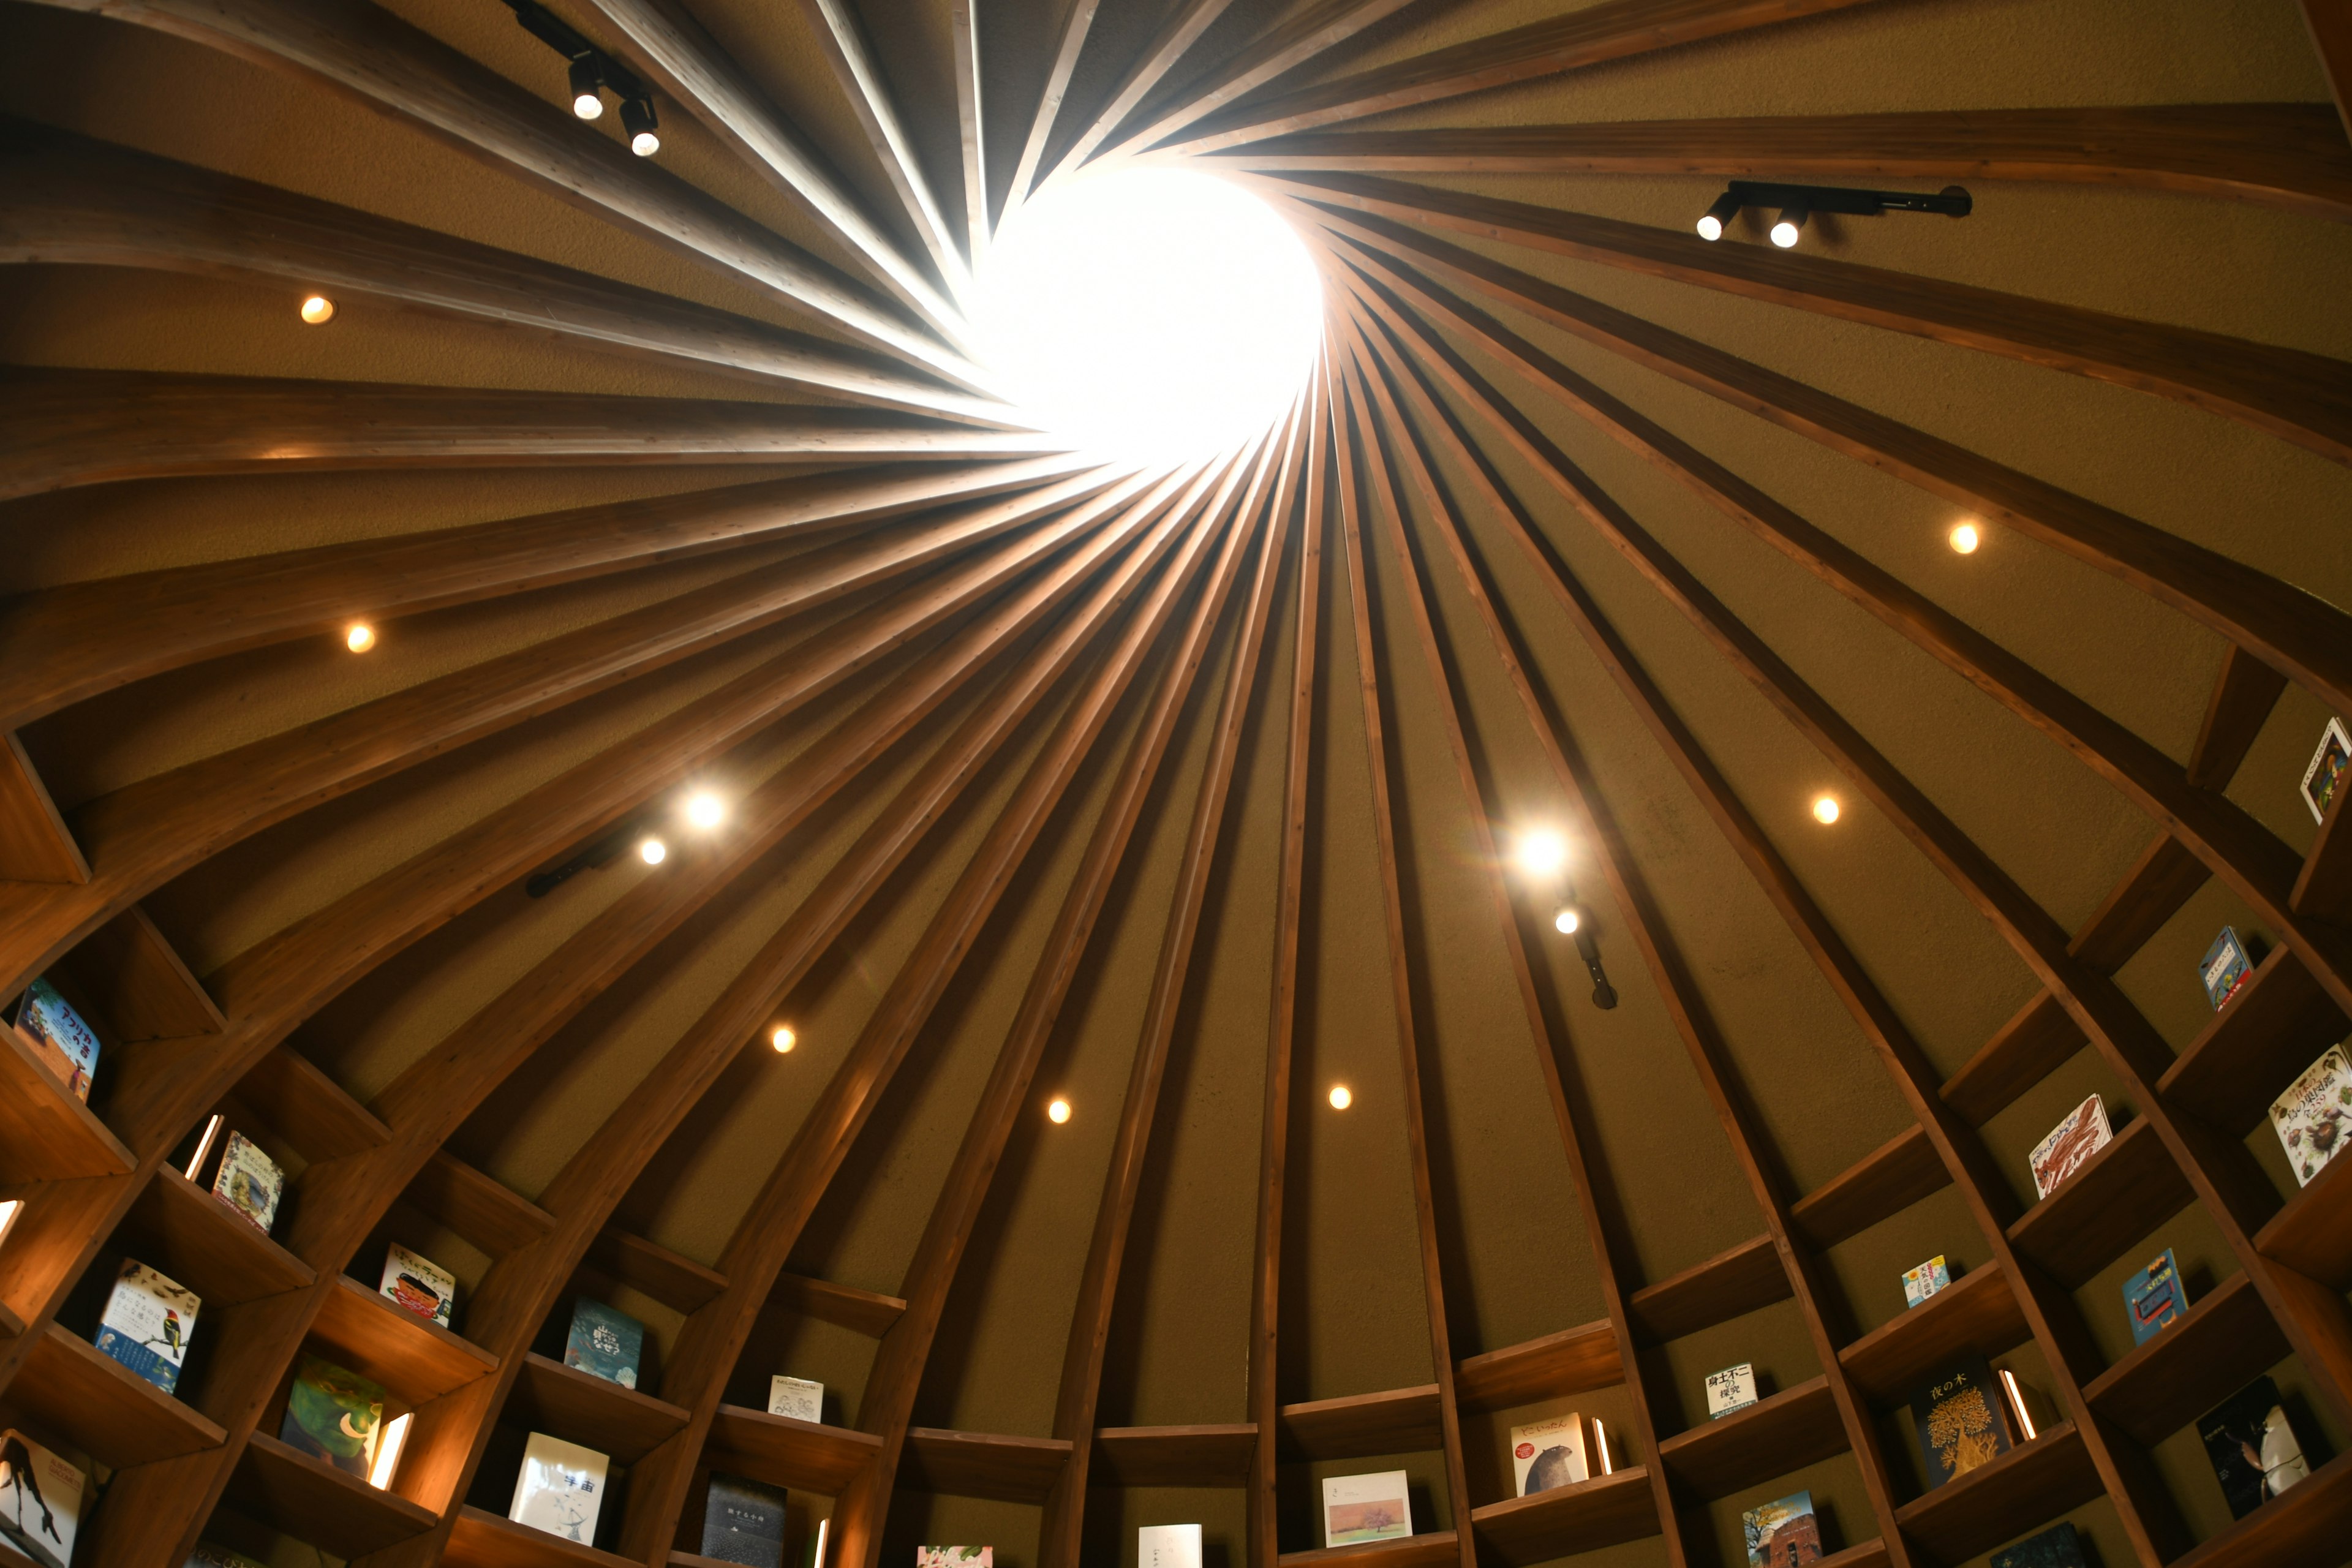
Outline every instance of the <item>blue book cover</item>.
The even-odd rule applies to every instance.
[[[45,978],[36,977],[30,984],[19,1005],[16,1022],[38,1049],[44,1064],[77,1099],[87,1102],[101,1046],[93,1030]]]
[[[644,1329],[641,1322],[605,1305],[584,1298],[577,1300],[568,1334],[563,1360],[565,1364],[632,1389],[637,1387]]]
[[[99,1350],[167,1393],[174,1392],[198,1314],[200,1298],[151,1268],[125,1259],[102,1312],[94,1342]]]
[[[2086,1568],[2077,1532],[2071,1522],[2063,1522],[1992,1554],[1990,1568]]]
[[[2213,1009],[2218,1011],[2235,994],[2253,968],[2244,946],[2234,928],[2225,926],[2212,942],[2200,964],[2200,974]]]
[[[2184,1313],[2186,1305],[2172,1249],[2168,1248],[2145,1268],[2124,1282],[2123,1289],[2136,1343],[2144,1343]]]

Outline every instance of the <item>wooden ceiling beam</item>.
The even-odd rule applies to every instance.
[[[1575,124],[1307,132],[1248,143],[1216,153],[1217,163],[1262,172],[1708,175],[1749,178],[2004,180],[2110,184],[2256,204],[2337,221],[2352,220],[2352,148],[2331,104],[2198,104],[1618,121]]]
[[[1087,163],[1207,29],[1223,14],[1232,0],[1181,0],[1058,162],[1055,173],[1073,173]]]
[[[1010,181],[1001,217],[1007,216],[1027,198],[1045,170],[1045,155],[1101,0],[1056,0],[1056,19],[1045,36],[1055,41],[1052,59]]]
[[[1244,102],[1194,123],[1191,134],[1160,149],[1198,154],[1310,128],[1423,104],[1691,43],[1731,36],[1861,4],[1871,0],[1601,0],[1601,4],[1275,97]]]
[[[930,380],[896,360],[635,287],[258,184],[16,121],[0,121],[0,261],[162,269],[336,295],[347,311],[357,295],[466,321],[526,329],[573,343],[724,374],[793,384],[851,400],[995,427],[1013,426],[1012,412],[992,397]]]
[[[1743,244],[1708,243],[1694,234],[1363,175],[1291,175],[1283,179],[1326,210],[1334,205],[1782,305],[2053,368],[2186,403],[2284,439],[2340,463],[2352,464],[2352,363],[2315,353],[1835,259]]]
[[[979,0],[949,0],[965,224],[965,254],[975,271],[981,266],[991,243],[992,225],[988,195],[986,117],[982,91]]]
[[[299,380],[16,367],[0,375],[0,501],[79,486],[169,477],[357,469],[939,461],[1037,456],[1063,449],[1064,443],[1034,433],[990,429],[873,410],[803,405]]]

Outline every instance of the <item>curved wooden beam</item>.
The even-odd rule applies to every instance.
[[[1058,19],[1046,36],[1055,40],[1054,53],[1005,195],[1003,216],[1009,216],[1028,196],[1045,170],[1045,157],[1078,60],[1102,0],[1058,0]]]
[[[1181,0],[1058,163],[1056,172],[1074,172],[1090,159],[1227,7],[1232,0]]]
[[[1252,142],[1218,153],[1218,161],[1257,171],[1446,174],[1697,174],[1727,176],[2008,180],[2114,184],[2252,203],[2340,221],[2352,220],[2352,149],[2330,105],[2255,103],[2048,109],[1623,121],[1580,124],[1306,132]]]

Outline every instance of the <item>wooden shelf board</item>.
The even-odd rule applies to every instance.
[[[1883,1539],[1874,1538],[1821,1559],[1811,1568],[1885,1568],[1889,1562],[1889,1555]]]
[[[604,1452],[622,1465],[635,1465],[661,1443],[683,1429],[690,1418],[688,1411],[537,1353],[526,1354],[505,1407],[513,1423]]]
[[[2116,1363],[2083,1389],[2086,1402],[2102,1418],[2112,1422],[2145,1447],[2154,1447],[2288,1354],[2289,1347],[2249,1277],[2241,1273],[2190,1307],[2185,1315]]]
[[[1624,1373],[1614,1327],[1605,1320],[1571,1328],[1460,1361],[1455,1367],[1455,1391],[1458,1407],[1466,1411],[1496,1410],[1622,1383]]]
[[[50,1430],[100,1462],[121,1468],[176,1458],[221,1447],[226,1432],[196,1410],[143,1379],[53,1321],[44,1327],[7,1391],[8,1400],[29,1422]]]
[[[2158,831],[2139,858],[2069,942],[2068,952],[2101,974],[2113,974],[2130,960],[2210,878],[2210,868],[2169,833]],[[2200,745],[2190,763],[2192,782],[2205,782],[2197,775],[2200,764],[2210,767],[2216,778],[2208,787],[2221,788],[2243,755],[2237,735],[2252,738],[2241,726],[2249,716],[2257,731],[2267,707],[2255,713],[2255,704],[2218,706],[2233,696],[2231,676],[2239,670],[2263,668],[2237,663],[2239,651],[2233,648],[2222,679],[2217,682],[2202,742],[2212,737],[2214,745]]]
[[[2254,1242],[2260,1252],[2341,1292],[2352,1287],[2352,1157],[2333,1159],[2308,1185],[2302,1188],[2258,1233]]]
[[[470,1505],[465,1505],[453,1521],[442,1561],[464,1568],[643,1568],[635,1560],[596,1550],[513,1521]]]
[[[903,1300],[782,1271],[778,1277],[770,1299],[778,1305],[878,1340],[896,1323],[907,1306]]]
[[[310,1352],[383,1384],[411,1405],[420,1405],[498,1370],[498,1358],[454,1334],[407,1311],[347,1276],[339,1276],[336,1289],[327,1292],[310,1331]]]
[[[223,1013],[146,913],[134,904],[90,933],[56,965],[58,974],[89,998],[107,1026],[100,1033],[111,1045],[219,1034],[227,1026]]]
[[[409,1184],[404,1196],[416,1208],[437,1220],[494,1258],[506,1257],[544,1237],[553,1229],[554,1217],[489,1175],[444,1152],[436,1151]]]
[[[1748,1407],[1659,1442],[1656,1460],[1698,1498],[1715,1500],[1849,1449],[1845,1430],[1825,1376],[1819,1376]]]
[[[1950,1564],[1961,1563],[2035,1529],[2067,1510],[2102,1495],[2102,1487],[2095,1466],[2073,1423],[2061,1423],[2045,1430],[2036,1441],[2023,1445],[1897,1509],[1897,1525],[1927,1561]]]
[[[1284,1405],[1279,1412],[1278,1438],[1285,1459],[1335,1459],[1436,1449],[1443,1445],[1437,1384]]]
[[[0,1540],[0,1568],[40,1568],[33,1560],[17,1551],[5,1540]]]
[[[197,1293],[206,1309],[234,1305],[306,1288],[315,1281],[315,1270],[263,1234],[230,1206],[167,1166],[158,1170],[140,1192],[116,1237],[127,1254]]]
[[[881,1438],[855,1429],[803,1421],[724,1404],[719,1407],[708,1439],[706,1458],[718,1468],[776,1485],[835,1496],[881,1454]]]
[[[1258,1434],[1255,1423],[1109,1428],[1096,1431],[1088,1479],[1126,1486],[1193,1487],[1239,1487],[1247,1484]]]
[[[270,1050],[237,1084],[236,1099],[261,1117],[275,1132],[313,1163],[333,1161],[362,1149],[381,1147],[392,1140],[389,1129],[331,1077],[294,1049],[282,1045]]]
[[[15,1026],[0,1026],[0,1184],[126,1174],[137,1164],[126,1147],[86,1104],[75,1098],[42,1063],[33,1041]]]
[[[1458,1562],[1459,1553],[1455,1531],[1444,1531],[1365,1544],[1281,1553],[1277,1559],[1278,1568],[1437,1568]]]
[[[1719,1254],[1664,1280],[1637,1290],[1627,1300],[1627,1315],[1638,1333],[1651,1340],[1663,1342],[1690,1334],[1790,1297],[1791,1289],[1779,1254],[1769,1237],[1759,1237]]]
[[[1472,1529],[1483,1553],[1513,1568],[1657,1534],[1660,1528],[1646,1468],[1632,1467],[1579,1483],[1472,1510]]]
[[[1794,1229],[1815,1247],[1825,1248],[1849,1239],[1950,1184],[1950,1176],[1923,1127],[1916,1124],[1797,1203],[1790,1214]]]
[[[2291,906],[2305,918],[2340,922],[2352,913],[2352,808],[2343,805],[2341,795],[2330,805],[2291,894]]]
[[[908,1430],[898,1484],[928,1492],[1033,1504],[1044,1501],[1067,1465],[1073,1447],[1068,1440],[912,1427]]]
[[[2305,1068],[2352,1026],[2291,950],[2281,946],[2266,957],[2237,994],[2162,1076],[2158,1090],[2168,1105],[2194,1114],[2232,1137],[2242,1138],[2264,1121],[2270,1103]]]
[[[87,862],[14,731],[0,731],[0,880],[44,883],[87,883],[89,875]]]
[[[1945,1103],[1971,1125],[1981,1127],[2088,1044],[2082,1031],[2053,996],[2044,991],[2021,1008],[1940,1089]]]
[[[434,1528],[438,1514],[396,1494],[377,1490],[364,1481],[263,1433],[251,1434],[227,1488],[227,1498],[241,1510],[294,1537],[337,1556],[351,1558],[399,1544]]]
[[[2287,1565],[2315,1564],[2341,1558],[2347,1531],[2352,1531],[2352,1453],[2338,1456],[2300,1483],[2175,1561],[2171,1568],[2284,1568]]]
[[[1970,1272],[1927,1301],[1841,1350],[1840,1360],[1855,1384],[1876,1401],[1906,1401],[1919,1380],[1955,1357],[1974,1352],[1991,1356],[2028,1339],[2028,1328],[2004,1272],[1995,1264]]]
[[[608,1227],[598,1234],[586,1254],[589,1264],[684,1314],[692,1314],[726,1290],[725,1276],[634,1234]]]
[[[2008,1231],[2013,1247],[2068,1289],[2078,1289],[2116,1260],[2126,1248],[2190,1204],[2194,1196],[2189,1183],[2148,1122],[2144,1118],[2130,1124],[2074,1173],[2058,1190],[2026,1212]]]

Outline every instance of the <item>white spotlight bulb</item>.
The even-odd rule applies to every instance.
[[[658,152],[660,144],[657,135],[650,132],[641,132],[632,137],[630,144],[633,153],[639,157],[650,157]]]
[[[1711,213],[1701,216],[1696,226],[1696,231],[1701,237],[1709,241],[1718,241],[1724,231],[1723,221]]]
[[[600,117],[603,111],[601,97],[596,92],[576,94],[572,106],[576,116],[584,121],[593,121]]]
[[[1770,229],[1769,236],[1774,245],[1781,248],[1792,248],[1799,243],[1801,230],[1809,216],[1809,211],[1801,206],[1784,209]]]
[[[1522,871],[1531,876],[1542,877],[1555,874],[1565,865],[1567,855],[1566,844],[1556,832],[1538,831],[1522,836],[1517,844],[1516,858]]]
[[[708,791],[698,791],[689,797],[685,806],[685,815],[690,826],[705,831],[717,827],[725,817],[725,806],[717,795]]]
[[[1580,922],[1579,913],[1572,907],[1562,907],[1555,916],[1554,927],[1562,935],[1572,934],[1579,929]]]
[[[660,838],[648,837],[638,845],[638,852],[642,860],[648,865],[660,865],[667,858],[667,847]]]

